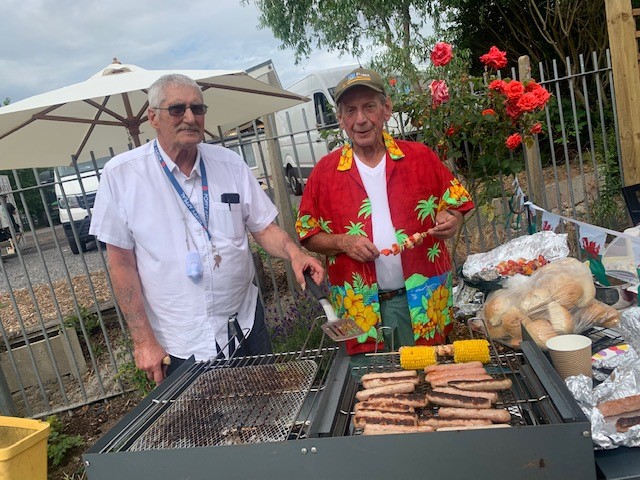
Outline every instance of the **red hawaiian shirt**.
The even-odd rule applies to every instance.
[[[436,213],[444,209],[455,209],[464,214],[474,207],[467,190],[457,181],[432,150],[420,143],[394,140],[385,131],[384,138],[387,151],[386,176],[391,219],[396,232],[397,244],[392,247],[394,252],[400,251],[412,325],[416,344],[442,344],[452,327],[452,278],[450,257],[443,242],[425,233],[434,226]],[[302,199],[295,228],[302,241],[321,231],[332,234],[362,235],[372,239],[371,208],[367,193],[355,164],[351,147],[347,144],[343,149],[332,152],[319,161],[309,177]],[[378,289],[374,262],[361,263],[344,254],[327,257],[327,271],[331,288],[331,301],[339,316],[351,316],[367,332],[356,339],[347,342],[347,350],[349,354],[373,351],[378,337],[377,328],[380,324]]]

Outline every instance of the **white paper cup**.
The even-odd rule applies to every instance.
[[[561,335],[549,339],[546,343],[553,365],[563,380],[570,376],[582,374],[590,377],[592,376],[591,357],[591,349],[592,343],[591,339],[585,336],[573,334]]]

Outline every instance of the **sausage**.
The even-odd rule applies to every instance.
[[[397,402],[372,402],[368,400],[366,401],[356,403],[354,407],[354,411],[357,412],[361,410],[374,410],[392,412],[411,413],[415,413],[415,407],[407,405]]]
[[[617,420],[615,426],[617,431],[621,433],[625,433],[633,426],[640,425],[640,416],[635,416],[631,417],[622,417]]]
[[[372,395],[383,393],[387,394],[400,393],[412,393],[415,389],[415,384],[406,382],[404,383],[396,383],[379,387],[367,389],[356,392],[355,396],[359,400],[365,400]]]
[[[382,403],[391,402],[410,406],[416,408],[426,407],[427,403],[425,395],[420,393],[402,393],[390,394],[380,393],[378,394],[374,394],[369,396],[366,401],[370,403]]]
[[[492,421],[492,423],[508,423],[511,419],[511,415],[507,409],[475,409],[463,408],[441,407],[438,411],[438,415],[442,418],[456,418],[479,419],[487,419]]]
[[[372,424],[366,423],[363,430],[363,435],[395,434],[423,432],[431,432],[435,430],[432,426],[402,426],[378,424]]]
[[[436,429],[446,427],[464,426],[485,425],[492,425],[491,421],[487,419],[444,419],[437,417],[418,417],[418,425],[421,426],[425,425],[434,427]]]
[[[445,431],[466,430],[490,429],[493,428],[509,428],[512,426],[503,422],[498,424],[484,425],[466,425],[446,427],[437,428],[436,431]]]
[[[425,367],[424,370],[425,373],[441,372],[445,372],[462,370],[470,368],[483,368],[482,362],[478,361],[470,361],[472,362],[457,363],[459,364],[453,363],[430,365]]]
[[[491,403],[496,403],[498,400],[498,393],[489,391],[482,391],[462,390],[458,388],[454,387],[438,387],[433,389],[434,392],[450,393],[452,394],[463,395],[473,397],[478,397],[490,399]]]
[[[402,370],[404,371],[388,372],[374,372],[365,374],[361,377],[361,381],[372,380],[370,379],[387,378],[408,377],[412,376],[417,377],[417,371],[412,371]]]
[[[380,378],[375,378],[362,381],[362,386],[366,389],[374,388],[383,386],[388,385],[400,383],[412,383],[418,385],[420,379],[416,376],[411,377],[402,377]]]
[[[490,391],[507,390],[511,388],[512,384],[511,380],[507,378],[499,378],[501,379],[489,378],[491,379],[477,380],[468,380],[460,381],[456,380],[448,382],[448,386],[456,387],[458,389],[474,391]]]
[[[605,401],[598,404],[597,407],[602,413],[604,417],[612,416],[630,412],[640,410],[640,395],[633,395],[617,399]]]
[[[427,401],[435,405],[465,408],[490,409],[492,405],[490,400],[486,398],[465,396],[462,394],[456,394],[432,391],[426,394]]]
[[[417,416],[413,414],[390,412],[374,411],[366,410],[363,410],[356,412],[353,418],[353,423],[356,428],[362,428],[367,423],[413,426],[417,425]]]
[[[464,377],[456,377],[452,378],[450,377],[442,377],[431,380],[432,387],[436,387],[449,386],[454,384],[452,383],[471,381],[492,380],[492,377],[486,373],[479,373],[477,374],[470,374]]]
[[[463,380],[467,378],[471,378],[478,375],[487,375],[486,369],[482,368],[468,368],[468,369],[440,372],[434,372],[426,374],[425,377],[426,381],[431,383],[434,380],[445,378],[455,379],[459,379]]]

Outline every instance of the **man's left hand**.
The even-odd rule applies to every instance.
[[[436,225],[427,232],[429,234],[439,239],[444,240],[448,239],[454,236],[462,222],[462,214],[454,210],[444,210],[436,213]]]

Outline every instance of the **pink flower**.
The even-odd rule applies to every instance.
[[[453,56],[452,46],[445,42],[439,42],[435,44],[430,56],[432,63],[436,66],[444,66],[448,64],[451,60]]]
[[[449,93],[448,88],[444,80],[433,80],[429,86],[431,92],[432,100],[432,107],[435,108],[444,103],[449,101],[450,97]]]
[[[508,149],[513,150],[519,146],[522,142],[522,138],[520,134],[519,133],[515,133],[515,134],[510,135],[507,139],[505,143]]]
[[[492,46],[487,54],[481,56],[480,61],[488,67],[493,68],[497,70],[506,67],[507,63],[506,52],[504,51],[500,51],[496,46]]]

